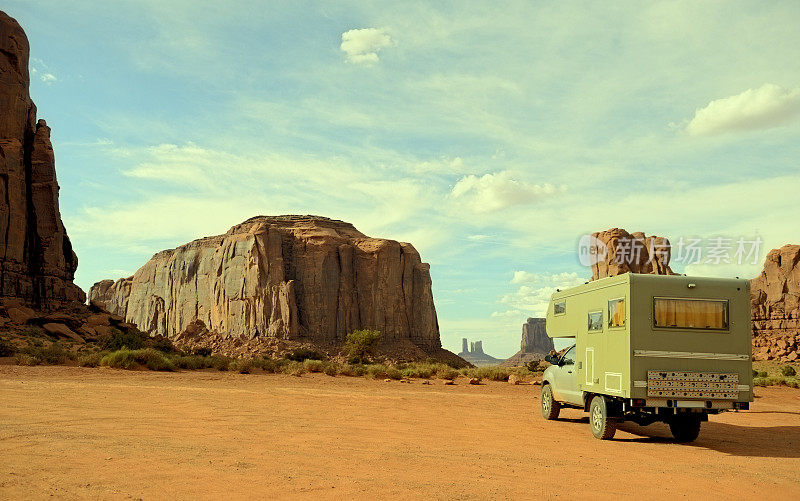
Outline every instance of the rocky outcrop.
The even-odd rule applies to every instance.
[[[381,330],[384,343],[408,342],[429,352],[441,350],[438,324],[432,295],[429,269],[411,244],[365,236],[349,223],[316,216],[258,216],[232,227],[226,234],[197,240],[174,249],[159,252],[130,278],[99,282],[90,289],[90,301],[120,315],[147,333],[175,337],[198,319],[212,334],[226,338],[269,338],[326,344],[341,343],[350,331],[365,328]]]
[[[753,327],[754,358],[762,360],[775,359],[785,361],[794,361],[800,359],[800,293],[800,245],[786,245],[778,249],[773,249],[767,254],[763,270],[759,276],[751,280],[751,312]]]
[[[521,366],[533,360],[540,360],[554,349],[553,339],[547,336],[545,328],[546,322],[546,318],[528,318],[522,329],[522,335],[520,351],[505,361],[502,365],[509,366]]]
[[[0,11],[0,253],[0,297],[20,299],[25,303],[38,309],[50,310],[72,303],[85,301],[85,294],[72,282],[78,261],[61,220],[58,202],[59,187],[56,178],[54,154],[50,139],[50,130],[44,120],[36,120],[36,108],[29,95],[29,43],[23,30],[15,20]]]
[[[497,365],[502,362],[502,359],[495,358],[485,353],[482,346],[482,341],[468,342],[467,338],[462,338],[462,352],[458,354],[458,356],[470,363],[477,366]]]
[[[592,264],[592,280],[625,273],[668,274],[674,274],[669,267],[671,253],[671,244],[666,237],[648,236],[641,232],[629,233],[623,229],[613,228],[605,231],[597,232],[592,234],[592,256],[596,256]]]

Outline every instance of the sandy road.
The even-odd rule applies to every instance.
[[[538,414],[538,387],[494,383],[478,386],[388,382],[325,376],[244,375],[212,372],[157,373],[66,367],[30,367],[0,366],[0,498],[122,498],[129,499],[282,497],[375,497],[472,499],[554,497],[574,498],[630,496],[712,498],[797,498],[800,494],[800,391],[786,388],[759,389],[753,411],[712,417],[693,446],[670,443],[668,430],[659,424],[644,428],[626,424],[613,442],[594,440],[582,412],[564,411],[560,422],[545,422]]]

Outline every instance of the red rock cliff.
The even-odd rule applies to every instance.
[[[603,256],[592,265],[592,280],[626,273],[665,274],[674,274],[669,267],[671,252],[671,244],[665,237],[647,236],[641,232],[628,233],[625,229],[613,228],[605,231],[597,232],[592,234],[598,246],[606,248],[596,250],[595,255]]]
[[[751,280],[751,314],[753,323],[754,343],[754,355],[756,359],[776,359],[790,361],[800,359],[800,283],[800,245],[786,245],[778,249],[771,250],[766,257],[763,271],[759,276]]]
[[[83,291],[72,283],[78,262],[61,220],[58,202],[59,187],[56,178],[54,155],[50,139],[50,129],[43,120],[36,121],[36,108],[29,95],[29,42],[20,24],[0,10],[0,253],[0,297],[21,299],[33,306],[43,309],[56,308],[70,302],[86,300]]]
[[[438,324],[432,296],[429,269],[411,244],[367,237],[349,223],[315,216],[259,216],[233,227],[224,235],[200,239],[174,249],[159,252],[130,278],[96,283],[90,291],[90,300],[124,317],[148,333],[175,336],[198,318],[211,330],[225,336],[266,337],[337,344],[352,330],[363,328],[380,330],[388,342],[408,340],[425,350],[441,348]]]

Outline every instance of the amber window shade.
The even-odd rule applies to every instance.
[[[728,328],[728,300],[700,300],[669,298],[654,298],[654,315],[656,327],[664,327],[698,329],[714,329],[719,330]]]
[[[608,301],[608,323],[609,327],[620,327],[625,325],[625,318],[626,314],[625,307],[625,298]]]

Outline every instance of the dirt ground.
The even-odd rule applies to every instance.
[[[501,382],[469,387],[462,378],[457,385],[388,382],[344,377],[229,374],[216,372],[157,373],[70,367],[21,367],[0,365],[0,498],[117,498],[124,499],[286,497],[483,499],[490,498],[612,498],[645,494],[650,497],[797,499],[800,494],[800,391],[784,387],[758,388],[752,411],[712,416],[693,445],[671,444],[668,430],[660,424],[642,428],[627,423],[612,442],[593,439],[582,411],[564,410],[560,422],[545,422],[539,415],[538,386],[513,386]]]

